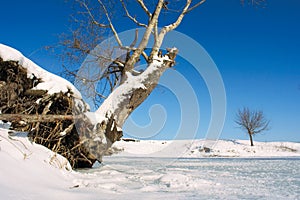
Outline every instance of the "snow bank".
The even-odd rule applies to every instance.
[[[192,158],[211,157],[279,157],[296,156],[300,156],[300,143],[290,142],[255,142],[255,146],[251,147],[248,140],[218,140],[212,149],[205,149],[203,145],[206,142],[203,140],[186,140],[164,141],[146,140],[148,141],[140,141],[132,142],[118,141],[112,146],[124,150],[117,156],[160,157],[167,157],[171,158],[178,157]]]
[[[67,92],[69,88],[74,93],[74,97],[78,98],[82,98],[80,92],[74,87],[75,86],[63,78],[53,74],[43,69],[33,62],[24,56],[18,51],[17,50],[5,45],[0,43],[0,56],[3,60],[4,61],[18,61],[20,65],[27,69],[28,75],[28,77],[32,76],[33,73],[37,78],[42,78],[43,82],[38,84],[34,89],[37,89],[48,90],[49,95],[50,94],[61,92]]]
[[[40,145],[38,145],[29,141],[25,133],[16,133],[15,137],[8,134],[8,130],[0,128],[0,158],[1,162],[0,179],[0,193],[1,199],[37,199],[44,196],[45,188],[52,190],[55,188],[59,188],[63,187],[67,188],[71,185],[67,180],[67,174],[72,170],[67,160],[61,156],[54,153],[48,149]]]

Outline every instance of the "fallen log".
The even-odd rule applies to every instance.
[[[45,122],[52,122],[66,120],[74,120],[78,119],[83,116],[81,115],[76,115],[78,116],[70,115],[36,115],[18,114],[0,114],[0,120],[11,121],[9,122],[18,121],[23,121],[28,123]]]

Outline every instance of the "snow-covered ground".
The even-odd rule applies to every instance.
[[[160,141],[120,142],[116,143],[117,148],[125,148],[120,154],[104,158],[104,163],[88,170],[73,171],[65,159],[44,147],[30,142],[24,133],[18,133],[8,134],[8,129],[0,129],[0,158],[1,162],[0,179],[0,193],[1,199],[84,199],[135,199],[139,198],[150,199],[162,197],[176,199],[239,199],[243,198],[253,199],[257,198],[262,199],[300,199],[300,167],[300,155],[300,144],[283,142],[262,143],[256,142],[254,147],[249,147],[248,141],[218,141],[214,149],[207,153],[199,151],[202,141]],[[244,157],[262,156],[265,158],[246,158]],[[160,158],[158,150],[165,150]],[[229,158],[227,157],[240,155],[242,158]],[[227,158],[210,157],[206,156],[226,156]],[[177,154],[181,154],[184,158],[179,158]]]
[[[151,157],[184,157],[188,158],[211,157],[273,157],[300,156],[300,143],[290,142],[255,142],[253,147],[250,146],[250,142],[246,140],[221,140],[215,141],[195,140],[184,140],[166,141],[158,140],[154,141],[148,140],[132,142],[119,141],[114,144],[114,147],[124,150],[118,156]],[[210,149],[206,149],[205,147],[208,142],[210,146],[214,147]]]

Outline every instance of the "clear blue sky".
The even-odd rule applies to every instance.
[[[216,64],[222,76],[225,85],[227,100],[227,116],[221,138],[230,139],[248,139],[247,135],[237,128],[234,123],[234,119],[237,109],[247,106],[252,109],[261,109],[271,121],[271,130],[256,136],[254,140],[265,141],[300,141],[300,28],[299,24],[300,14],[300,0],[294,0],[283,1],[277,0],[269,0],[266,8],[255,8],[248,6],[241,7],[239,0],[218,1],[208,0],[202,6],[185,17],[183,22],[177,30],[189,36],[200,43],[204,47]],[[19,50],[25,55],[44,68],[52,72],[57,73],[61,71],[58,59],[42,50],[43,46],[52,44],[57,41],[57,35],[63,32],[67,32],[70,10],[63,0],[25,1],[15,0],[1,2],[0,19],[1,23],[0,42],[11,46]],[[133,116],[134,121],[141,125],[149,124],[148,107],[154,104],[162,104],[165,108],[167,115],[167,120],[165,126],[153,139],[172,139],[180,121],[180,112],[173,107],[178,107],[178,103],[168,90],[159,87]],[[201,119],[197,137],[201,137],[206,132],[210,117],[210,105],[209,96],[204,81],[187,67],[188,63],[181,61],[176,69],[190,80],[194,88],[201,88],[202,92],[196,93],[200,103]],[[123,31],[128,28],[121,24],[118,31]]]

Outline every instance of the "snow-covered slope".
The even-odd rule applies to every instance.
[[[56,93],[61,91],[63,92],[67,92],[69,88],[73,92],[75,97],[80,98],[81,98],[80,92],[75,88],[73,84],[72,84],[66,80],[43,69],[27,58],[18,51],[17,50],[5,45],[0,43],[0,56],[3,60],[4,61],[18,61],[20,65],[21,65],[26,68],[27,68],[28,76],[29,78],[33,74],[38,78],[42,78],[43,82],[38,84],[34,89],[39,89],[48,90],[48,93],[51,94]]]
[[[164,141],[153,141],[149,140],[147,141],[142,141],[130,142],[120,141],[115,143],[114,147],[124,150],[118,156],[160,157],[184,157],[188,158],[211,157],[277,157],[296,156],[300,156],[300,143],[288,142],[255,142],[255,146],[251,147],[248,140],[220,140],[216,142],[212,149],[208,149],[204,148],[205,140],[186,140]]]
[[[42,197],[45,188],[52,190],[56,188],[66,187],[70,186],[66,178],[71,168],[66,159],[61,156],[54,153],[48,149],[40,145],[38,145],[29,141],[25,133],[19,133],[17,137],[9,136],[7,129],[0,128],[0,158],[1,162],[0,179],[0,193],[1,199],[32,199],[33,195]]]
[[[216,195],[223,199],[251,198],[254,194],[252,188],[248,189],[250,180],[250,186],[257,186],[257,181],[261,183],[260,187],[266,197],[275,197],[279,198],[283,196],[278,190],[286,191],[285,185],[276,189],[277,193],[270,192],[273,187],[264,185],[262,181],[268,181],[268,175],[253,177],[249,180],[234,177],[238,176],[245,177],[243,170],[238,173],[235,171],[241,166],[264,169],[265,164],[256,164],[258,160],[248,161],[242,159],[228,162],[216,159],[211,160],[187,159],[182,161],[175,159],[179,155],[192,158],[204,156],[263,156],[267,157],[278,156],[300,156],[300,144],[285,142],[264,143],[256,142],[254,147],[250,147],[247,141],[218,141],[211,153],[200,152],[203,141],[150,141],[128,142],[121,141],[114,144],[119,148],[124,148],[124,152],[109,158],[104,158],[104,165],[98,168],[87,171],[76,172],[71,170],[67,160],[44,147],[30,142],[24,133],[16,133],[9,135],[7,129],[0,128],[0,158],[1,162],[0,179],[0,199],[31,199],[35,200],[70,199],[74,200],[89,199],[155,199],[163,196],[168,199],[186,199],[186,194],[197,199],[210,199]],[[295,193],[296,189],[292,189],[292,196],[286,199],[295,199]],[[293,163],[298,161],[290,161],[289,166],[296,170]],[[162,157],[168,157],[173,159],[152,158],[153,156]],[[218,167],[224,166],[224,171],[218,171]],[[281,180],[277,173],[275,170],[274,177]],[[233,172],[226,171],[237,165]],[[213,173],[220,173],[220,179],[217,175]],[[246,183],[247,187],[239,187]],[[123,156],[131,156],[135,158],[128,158]],[[138,156],[151,158],[136,158]],[[248,194],[243,194],[246,189]],[[164,168],[169,165],[173,167]],[[232,186],[228,187],[229,182]],[[286,174],[292,176],[294,174]]]

